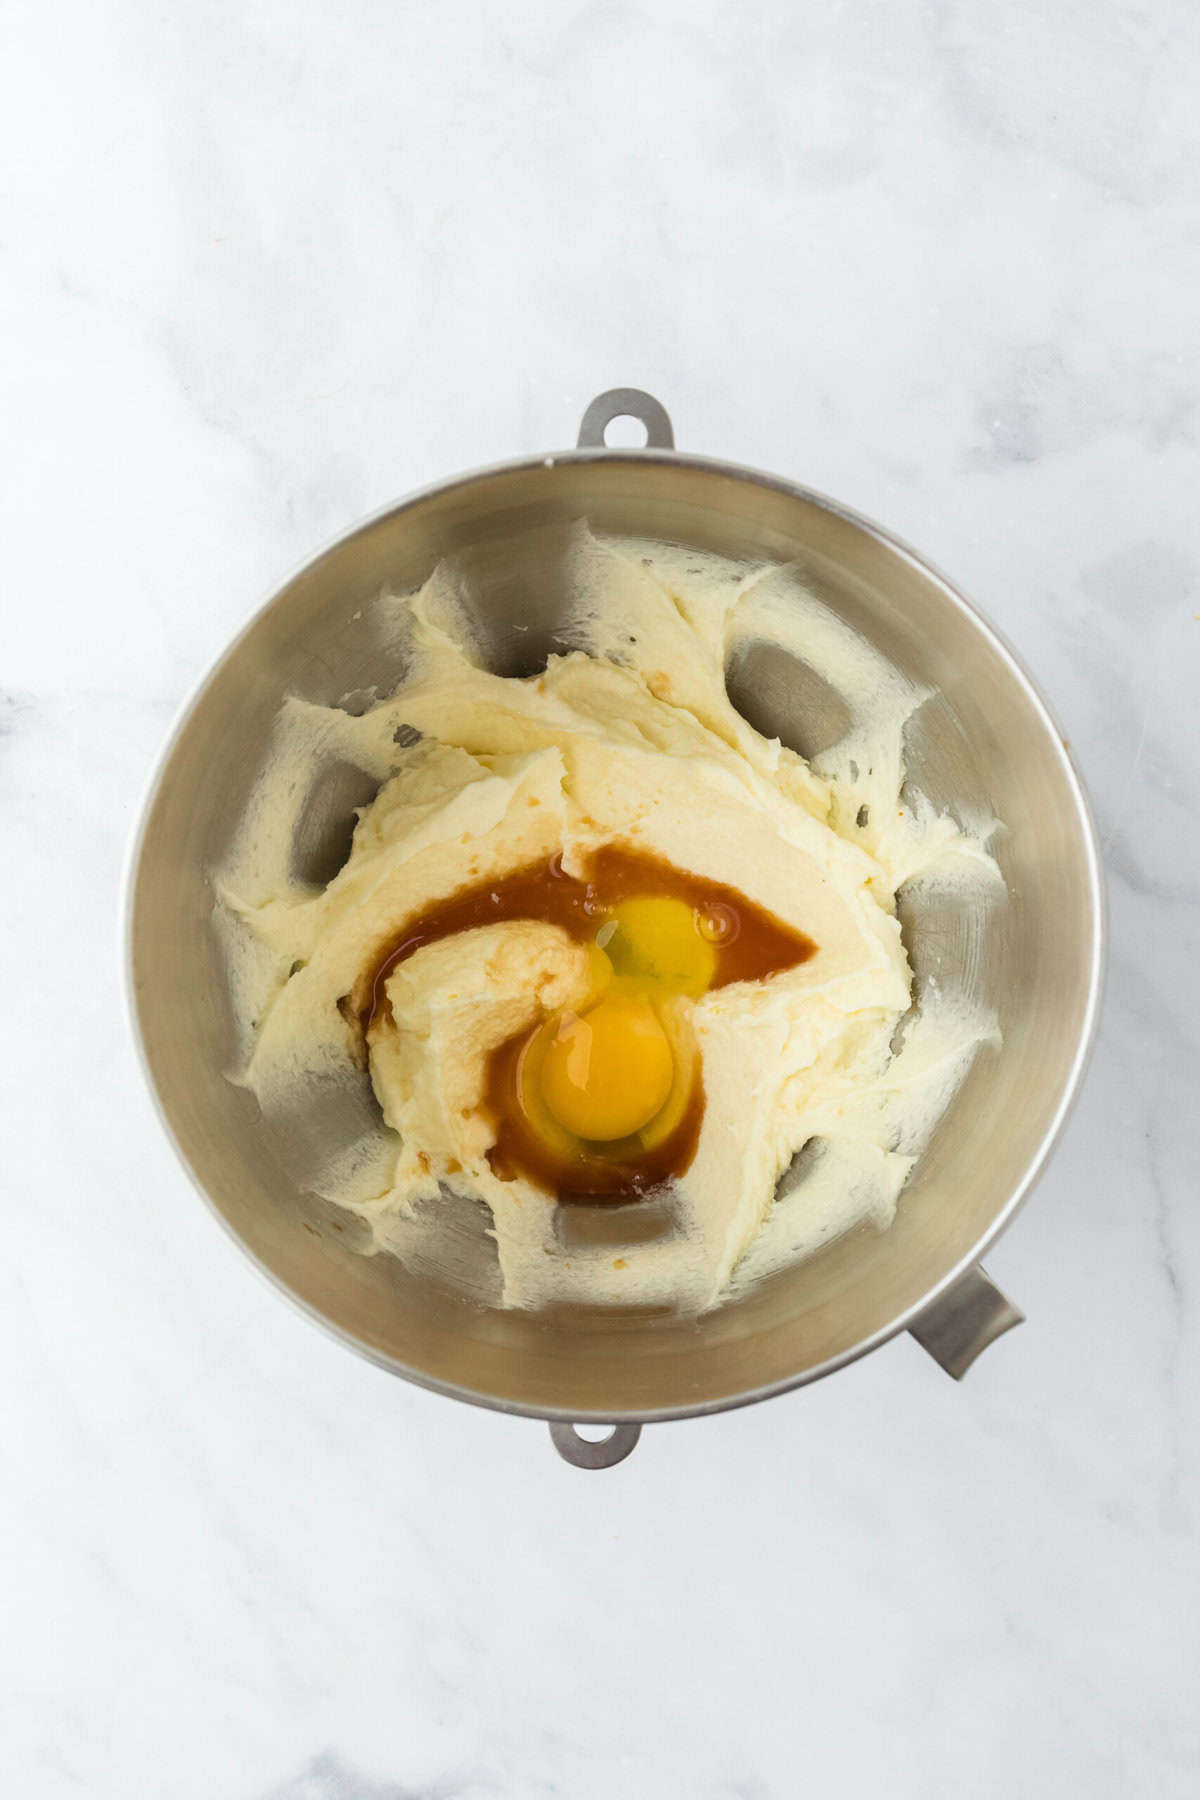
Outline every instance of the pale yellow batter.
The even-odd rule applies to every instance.
[[[496,1132],[483,1103],[488,1060],[497,1045],[588,993],[588,952],[555,926],[524,919],[467,931],[419,950],[389,977],[390,1014],[371,1029],[368,1071],[383,1119],[335,1146],[308,1185],[368,1220],[373,1247],[438,1264],[441,1220],[451,1281],[465,1202],[485,1203],[498,1251],[500,1296],[507,1305],[651,1303],[698,1310],[865,1219],[885,1227],[920,1148],[992,1023],[952,992],[933,996],[908,1020],[898,1054],[892,1043],[910,1005],[911,977],[894,910],[897,887],[929,877],[976,884],[982,897],[998,877],[982,843],[902,790],[901,727],[922,697],[781,567],[736,565],[664,545],[607,540],[578,528],[568,570],[571,652],[528,681],[489,674],[474,643],[469,593],[442,567],[415,597],[380,600],[382,619],[411,644],[411,676],[399,693],[359,717],[291,701],[218,893],[246,1059],[237,1073],[277,1125],[331,1084],[362,1085],[363,1040],[343,1001],[404,924],[472,882],[501,877],[557,852],[574,873],[596,846],[617,840],[736,890],[815,942],[816,954],[766,981],[738,982],[685,1001],[702,1065],[705,1108],[695,1156],[669,1197],[669,1227],[646,1241],[564,1230],[563,1208],[528,1179],[499,1179],[486,1160]],[[839,691],[854,723],[818,769],[750,728],[726,698],[725,663],[739,645],[764,637],[795,652]],[[382,781],[377,799],[361,813],[348,863],[322,893],[290,881],[291,841],[314,779],[340,758]],[[778,1198],[777,1187],[798,1149],[815,1139],[802,1182]]]

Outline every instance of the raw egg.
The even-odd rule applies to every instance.
[[[697,997],[710,986],[717,966],[716,947],[701,934],[698,908],[675,896],[642,894],[617,902],[611,917],[616,928],[603,946],[617,975]]]
[[[583,1016],[568,1012],[558,1022],[541,1067],[541,1089],[548,1108],[562,1126],[584,1140],[609,1142],[630,1136],[650,1124],[665,1104],[674,1083],[674,1061],[667,1035],[648,999],[633,992],[611,993]]]
[[[559,926],[588,947],[588,994],[574,1008],[545,1018],[530,1031],[498,1047],[489,1066],[488,1101],[497,1136],[488,1161],[503,1180],[522,1173],[562,1199],[626,1200],[649,1192],[686,1170],[695,1151],[704,1107],[699,1057],[690,1021],[693,1006],[708,990],[738,980],[763,980],[810,957],[816,948],[810,940],[724,885],[691,875],[625,846],[605,845],[591,855],[585,879],[565,873],[560,856],[492,883],[464,890],[410,923],[365,976],[352,1001],[364,1028],[386,1002],[386,979],[396,964],[438,938],[507,919],[536,918]]]

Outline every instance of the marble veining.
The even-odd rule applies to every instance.
[[[452,1776],[417,1789],[390,1781],[376,1782],[334,1752],[321,1752],[294,1776],[271,1788],[261,1800],[457,1800],[466,1790],[463,1782]]]
[[[1200,14],[1190,0],[840,0],[821,8],[669,0],[641,9],[591,0],[229,7],[12,3],[0,63],[0,546],[0,814],[4,827],[0,1069],[6,1240],[0,1271],[4,1372],[0,1790],[27,1800],[607,1800],[615,1791],[662,1800],[923,1800],[930,1794],[1190,1798],[1200,1763],[1197,1131],[1193,1122],[1200,1011],[1200,561],[1195,544],[1200,406]],[[141,794],[177,707],[256,602],[355,517],[446,473],[571,443],[585,402],[616,382],[649,387],[670,409],[680,445],[787,473],[885,522],[973,594],[1041,680],[1091,789],[1109,872],[1113,943],[1104,1021],[1087,1086],[1053,1165],[988,1266],[1029,1315],[956,1387],[906,1338],[820,1385],[751,1410],[648,1432],[627,1464],[593,1477],[558,1464],[543,1428],[444,1402],[356,1361],[281,1304],[216,1230],[162,1141],[124,1027],[116,917],[124,856]]]

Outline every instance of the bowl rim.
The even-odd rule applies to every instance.
[[[183,698],[146,784],[127,847],[121,890],[122,987],[127,1021],[151,1103],[181,1168],[225,1234],[269,1286],[330,1337],[369,1362],[428,1391],[500,1413],[550,1422],[639,1425],[707,1416],[755,1404],[820,1380],[880,1348],[934,1308],[1005,1232],[1040,1179],[1074,1109],[1093,1053],[1100,1019],[1108,951],[1108,900],[1098,833],[1082,775],[1051,706],[1017,651],[954,581],[905,540],[867,516],[818,490],[751,466],[677,449],[580,447],[497,461],[429,483],[372,511],[298,561],[257,606]],[[881,543],[938,586],[1007,667],[1047,731],[1072,798],[1084,848],[1091,933],[1087,954],[1087,996],[1081,1029],[1057,1105],[1038,1148],[1009,1197],[980,1239],[925,1295],[856,1344],[810,1368],[725,1397],[644,1409],[605,1409],[538,1406],[493,1395],[433,1376],[371,1346],[299,1295],[256,1254],[221,1211],[185,1154],[159,1093],[142,1029],[135,980],[134,936],[137,883],[146,836],[159,791],[191,714],[241,645],[297,579],[364,531],[429,501],[492,478],[591,463],[681,466],[771,490],[814,506]]]

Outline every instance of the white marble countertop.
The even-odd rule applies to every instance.
[[[1198,1572],[1196,1080],[1200,333],[1200,17],[1190,0],[727,4],[219,4],[13,4],[0,80],[4,608],[0,618],[5,1253],[0,1268],[6,1425],[0,1790],[21,1800],[147,1795],[159,1800],[716,1800],[1193,1795],[1197,1778]],[[906,1338],[827,1382],[753,1410],[650,1431],[629,1463],[592,1477],[560,1464],[542,1428],[417,1392],[347,1354],[280,1303],[218,1231],[177,1167],[145,1101],[121,1010],[115,916],[123,853],[144,782],[179,700],[265,591],[332,533],[397,494],[460,468],[570,441],[587,398],[616,382],[647,386],[670,406],[681,445],[788,473],[880,519],[954,575],[1019,647],[1052,698],[1092,789],[1108,857],[1114,938],[1103,1036],[1081,1106],[1037,1196],[988,1262],[1030,1316],[956,1387]]]

